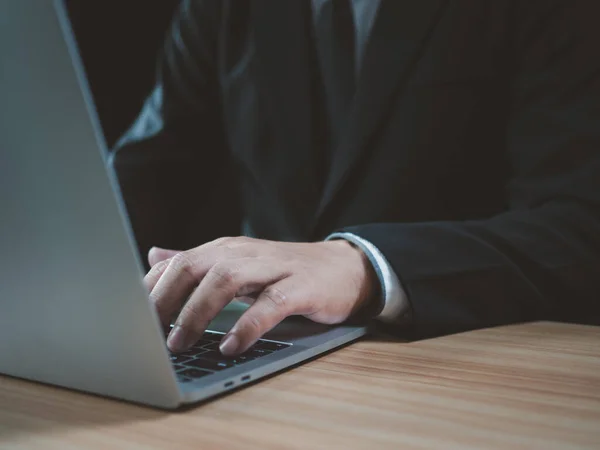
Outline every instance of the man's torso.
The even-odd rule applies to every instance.
[[[336,148],[328,148],[330,141],[327,131],[315,43],[309,34],[310,17],[301,2],[288,3],[280,12],[272,10],[256,11],[260,6],[223,8],[219,61],[219,77],[230,147],[240,169],[241,191],[253,234],[287,240],[317,239],[338,227],[369,222],[399,222],[485,218],[506,208],[503,191],[508,171],[504,146],[509,104],[510,66],[508,58],[507,14],[499,1],[496,7],[474,1],[450,2],[431,0],[412,6],[402,2],[385,2],[375,23],[364,54],[352,114],[345,137]],[[316,179],[319,152],[332,152],[332,166],[322,179]]]

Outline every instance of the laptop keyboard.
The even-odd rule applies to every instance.
[[[211,374],[217,372],[269,355],[277,351],[290,347],[292,344],[278,342],[261,339],[254,345],[244,353],[235,357],[226,357],[219,350],[219,344],[225,333],[207,331],[197,343],[186,352],[178,353],[174,353],[170,352],[170,358],[179,381],[182,382],[189,382]]]

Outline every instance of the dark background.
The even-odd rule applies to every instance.
[[[104,0],[100,1],[82,0],[67,0],[66,4],[104,133],[109,147],[113,146],[115,142],[134,120],[154,82],[156,62],[163,39],[179,0]]]
[[[157,62],[167,30],[180,0],[65,0],[68,12],[107,145],[110,149],[134,121],[154,84]],[[224,175],[215,179],[212,191],[195,194],[191,192],[189,200],[190,208],[186,211],[181,211],[171,217],[173,225],[170,235],[165,236],[152,230],[152,223],[137,224],[144,227],[144,234],[154,236],[152,244],[168,248],[187,249],[223,236],[239,235],[241,222],[238,187],[228,170],[228,165],[221,168],[209,167],[205,169],[213,173],[219,168]],[[147,247],[139,245],[142,261],[146,261]],[[198,176],[203,177],[202,168],[198,168]]]

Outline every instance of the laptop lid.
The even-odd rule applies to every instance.
[[[293,344],[284,350],[182,386],[177,384],[156,314],[150,306],[142,281],[144,276],[114,176],[106,167],[104,143],[97,123],[85,79],[62,3],[45,0],[32,4],[21,0],[0,1],[0,208],[0,344],[0,373],[167,408],[204,399],[283,369],[365,335],[363,327],[321,325],[302,319],[288,320],[267,334],[267,338]],[[211,325],[212,330],[227,331],[243,311],[233,303]]]
[[[61,24],[65,19],[52,1],[5,0],[0,3],[0,175],[0,339],[0,372],[11,375],[166,407],[177,405],[180,396],[154,312],[148,305],[147,295],[141,282],[143,277],[122,205],[116,193],[116,185],[105,168],[101,137],[91,118],[95,116],[89,100],[81,67],[71,59],[75,54],[72,39],[66,41]]]

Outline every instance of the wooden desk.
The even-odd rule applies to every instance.
[[[543,449],[600,448],[600,328],[548,323],[538,323],[480,331],[409,344],[369,340],[358,343],[286,373],[185,412],[169,413],[21,381],[0,377],[0,448],[87,449],[113,449],[188,448],[193,449],[312,448],[442,448],[538,448]]]

